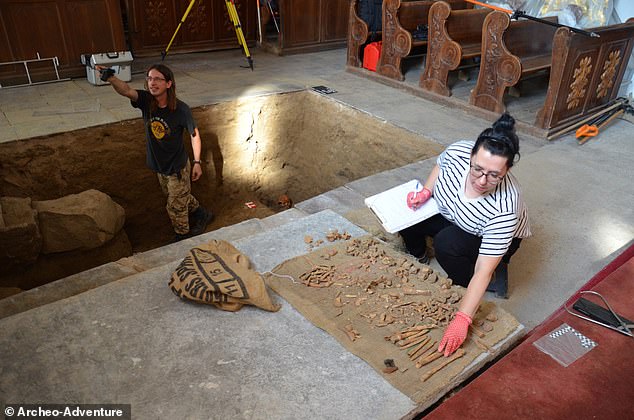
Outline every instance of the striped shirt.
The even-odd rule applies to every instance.
[[[433,193],[441,214],[447,219],[465,231],[483,238],[479,251],[480,255],[497,257],[505,254],[508,249],[513,238],[524,238],[531,235],[526,207],[522,199],[520,187],[516,178],[509,171],[492,192],[473,199],[467,198],[465,194],[465,186],[470,167],[471,152],[475,141],[461,141],[451,145],[438,157],[437,162],[440,169]]]

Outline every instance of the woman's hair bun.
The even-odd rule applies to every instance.
[[[515,161],[519,159],[519,139],[515,131],[515,119],[509,114],[505,112],[493,123],[491,127],[484,130],[478,137],[472,150],[472,154],[476,154],[480,147],[483,147],[490,152],[495,155],[503,156],[507,158],[507,168],[512,167]]]
[[[505,113],[500,116],[497,121],[494,122],[492,126],[493,130],[497,132],[508,133],[510,132],[513,133],[515,132],[515,119],[509,114],[505,112]]]

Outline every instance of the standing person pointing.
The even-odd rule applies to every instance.
[[[491,127],[484,130],[475,141],[462,141],[452,144],[440,155],[425,184],[425,188],[409,199],[409,204],[416,209],[433,195],[438,205],[440,213],[400,232],[410,253],[420,259],[425,258],[426,236],[433,237],[435,255],[439,263],[454,283],[467,288],[455,317],[447,327],[438,349],[447,356],[454,352],[465,340],[473,317],[498,265],[507,264],[520,245],[521,239],[531,235],[526,209],[517,179],[509,172],[519,155],[519,140],[515,132],[515,120],[508,114],[503,114]]]
[[[202,176],[201,155],[201,138],[190,108],[176,97],[176,86],[173,73],[166,65],[157,64],[150,67],[146,74],[145,90],[134,90],[126,83],[110,73],[106,73],[103,66],[96,66],[99,71],[109,74],[108,81],[117,93],[130,99],[132,106],[141,110],[145,126],[147,166],[156,173],[161,187],[167,198],[166,208],[175,232],[176,241],[203,233],[206,227],[213,220],[213,214],[204,208],[191,193],[190,172],[192,181],[196,181]],[[189,132],[193,153],[193,167],[190,162],[183,140],[184,128]],[[190,213],[192,222],[190,227]]]

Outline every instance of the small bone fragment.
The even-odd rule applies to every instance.
[[[408,331],[416,331],[427,330],[432,329],[436,327],[436,324],[434,323],[427,323],[429,324],[417,325],[416,325],[406,329],[407,330],[403,330],[403,332]]]
[[[354,328],[352,324],[348,324],[342,329],[346,334],[350,340],[354,342],[357,338],[360,338],[360,334]]]
[[[478,348],[479,348],[490,353],[492,353],[492,349],[485,343],[482,341],[478,339],[474,338],[474,341]]]
[[[409,336],[402,341],[399,345],[402,346],[409,344],[415,341],[420,337],[424,335],[429,331],[427,330],[421,330],[412,335]],[[402,333],[401,336],[403,335]]]
[[[486,336],[486,334],[476,326],[473,324],[471,324],[470,327],[473,332],[479,337],[482,338]]]
[[[408,356],[412,359],[416,359],[418,356],[422,354],[423,350],[428,342],[431,340],[431,337],[427,336],[426,337],[413,351],[408,352]]]
[[[326,238],[329,242],[333,242],[339,238],[339,234],[337,229],[335,229],[327,234],[326,237]]]
[[[368,299],[366,298],[368,297],[361,297],[357,299],[356,300],[354,304],[356,305],[354,306],[359,306]]]
[[[437,343],[438,342],[434,340],[430,340],[418,354],[416,357],[412,358],[412,361],[417,362],[415,367],[419,368],[423,365],[418,365],[418,361],[421,361],[427,357],[425,354],[426,353],[431,349],[435,350],[435,347]]]
[[[404,330],[398,334],[400,341],[400,339],[404,339],[411,336],[420,334],[423,330],[424,331],[426,332],[427,328],[417,328],[413,329],[408,329]]]
[[[494,322],[498,320],[498,317],[496,313],[492,312],[486,316],[486,318],[487,320],[493,322]]]
[[[409,343],[405,344],[400,344],[398,345],[402,348],[400,349],[406,349],[410,347],[415,346],[427,338],[424,336],[420,336],[422,337],[417,337],[416,339]]]
[[[351,341],[354,342],[356,339],[356,337],[354,333],[350,331],[344,330],[344,332]]]
[[[414,295],[431,296],[432,294],[431,290],[424,290],[416,289],[408,287],[403,287],[402,289],[404,294],[407,295]]]
[[[444,361],[438,366],[432,369],[421,376],[421,380],[424,382],[440,370],[452,362],[464,356],[465,352],[463,349],[459,348],[451,357]]]
[[[442,357],[443,353],[439,352],[436,349],[432,349],[432,352],[422,359],[420,360],[416,363],[416,367],[419,368],[434,361],[439,358]]]

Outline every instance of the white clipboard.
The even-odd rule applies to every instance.
[[[422,189],[423,184],[419,181],[415,179],[365,199],[365,203],[373,212],[379,220],[385,230],[389,233],[395,233],[400,231],[432,216],[439,213],[438,205],[432,196],[423,206],[416,210],[409,208],[407,204],[407,196],[409,192],[415,191],[418,184],[418,190]]]

